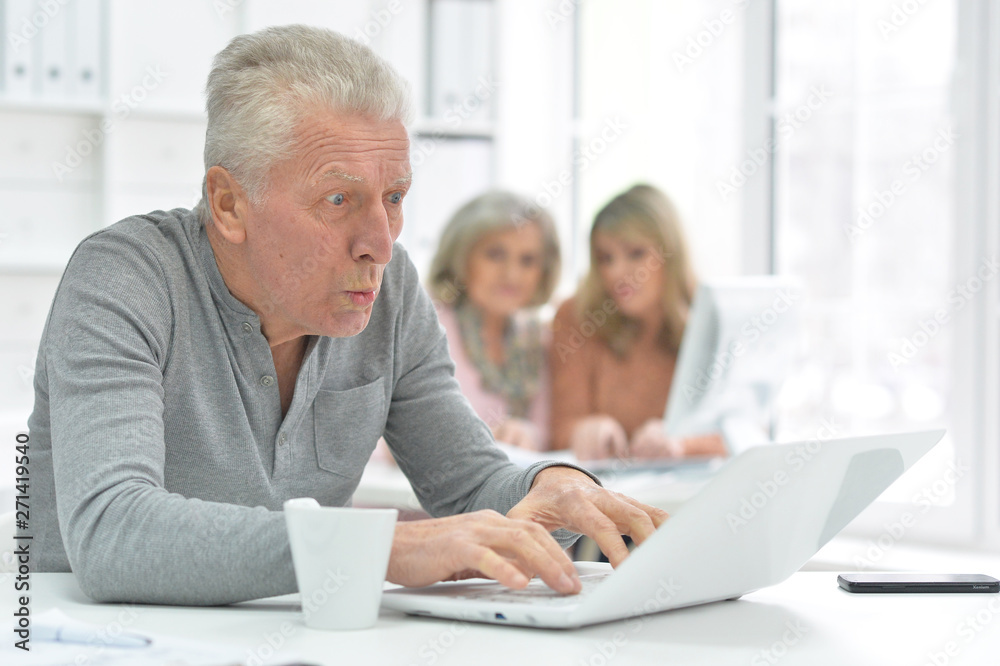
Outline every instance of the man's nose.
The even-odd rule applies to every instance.
[[[387,264],[391,260],[393,240],[387,212],[380,200],[368,207],[360,222],[360,227],[355,238],[352,249],[352,254],[355,261],[366,261],[377,264]]]

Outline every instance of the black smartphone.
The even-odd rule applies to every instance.
[[[851,593],[993,593],[1000,592],[1000,580],[987,575],[977,574],[937,574],[915,573],[846,573],[838,576],[838,585]]]

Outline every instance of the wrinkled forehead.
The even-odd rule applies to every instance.
[[[340,113],[333,111],[316,111],[304,116],[294,130],[294,139],[289,157],[277,165],[286,174],[305,186],[320,186],[332,179],[365,185],[380,186],[408,183],[411,177],[408,134],[402,122],[397,120],[386,121],[368,116]]]

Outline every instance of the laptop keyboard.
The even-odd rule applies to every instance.
[[[520,589],[512,589],[503,587],[499,585],[490,585],[467,590],[455,596],[459,598],[501,602],[525,603],[551,605],[568,605],[578,603],[581,596],[591,591],[611,573],[580,574],[581,588],[580,593],[573,595],[565,595],[550,588],[540,579],[536,578],[531,580],[526,588]]]

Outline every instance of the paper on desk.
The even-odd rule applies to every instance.
[[[43,627],[89,629],[97,641],[91,644],[30,640],[28,652],[15,647],[13,640],[5,640],[0,647],[0,663],[28,666],[77,666],[82,663],[91,666],[217,666],[240,665],[246,663],[246,649],[200,641],[184,640],[121,627],[117,622],[103,626],[82,622],[68,616],[59,609],[51,609],[32,617],[31,622],[32,629]],[[106,643],[118,635],[144,636],[152,641],[147,647],[117,647]],[[283,655],[286,664],[291,655]]]

